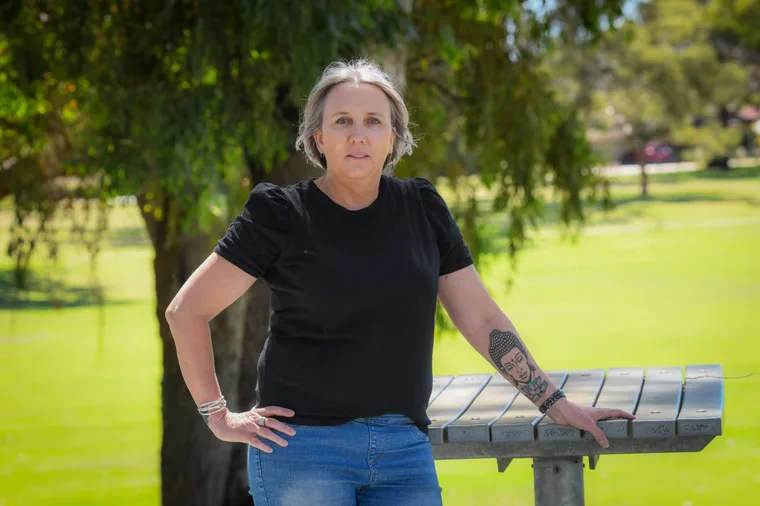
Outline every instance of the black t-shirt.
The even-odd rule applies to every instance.
[[[214,251],[249,274],[266,282],[272,293],[272,314],[268,337],[258,363],[257,406],[277,405],[295,410],[295,417],[282,420],[293,424],[334,425],[356,418],[392,414],[405,414],[426,432],[430,421],[425,412],[432,386],[432,357],[436,303],[439,277],[472,264],[471,254],[444,200],[429,181],[419,178],[403,180],[383,174],[377,199],[367,207],[353,212],[332,201],[311,179],[283,187],[261,182],[252,190],[241,214],[236,217]]]

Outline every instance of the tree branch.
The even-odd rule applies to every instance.
[[[456,94],[440,83],[430,78],[417,75],[414,75],[410,80],[420,84],[423,84],[431,86],[436,89],[443,98],[454,104],[465,104],[470,105],[474,103],[474,102],[471,98]]]

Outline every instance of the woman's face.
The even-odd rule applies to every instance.
[[[333,87],[326,97],[321,130],[314,133],[314,138],[320,151],[324,153],[329,171],[350,178],[359,179],[380,173],[391,150],[395,137],[392,131],[391,121],[390,100],[380,88],[370,84],[342,83]]]
[[[501,362],[502,366],[508,375],[512,377],[517,382],[522,383],[526,383],[530,381],[530,368],[524,355],[519,349],[515,347],[508,353],[502,357]]]

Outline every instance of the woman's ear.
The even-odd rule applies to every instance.
[[[322,131],[318,130],[314,132],[313,137],[320,155],[324,155],[324,148],[323,144]]]

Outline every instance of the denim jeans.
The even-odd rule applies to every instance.
[[[361,418],[338,426],[317,426],[291,425],[297,433],[291,437],[278,432],[289,444],[284,448],[267,440],[264,441],[274,451],[270,454],[248,446],[248,471],[250,491],[256,506],[442,506],[442,498],[429,439],[409,418],[399,415],[389,415],[369,418]]]

